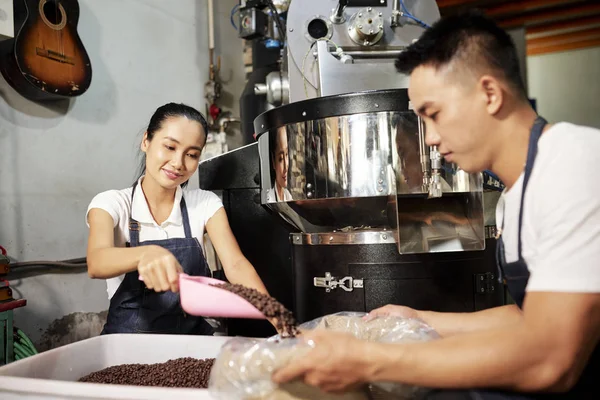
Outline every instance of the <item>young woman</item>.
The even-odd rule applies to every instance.
[[[88,208],[87,223],[90,228],[87,255],[89,277],[107,280],[107,289],[110,302],[107,321],[102,333],[122,333],[213,334],[213,329],[203,318],[186,315],[181,308],[178,296],[178,274],[182,272],[190,275],[207,276],[211,274],[203,253],[202,238],[206,230],[221,261],[228,280],[268,293],[253,267],[243,255],[232,233],[221,200],[214,193],[202,190],[184,190],[189,179],[197,169],[201,153],[206,141],[207,124],[201,113],[187,105],[170,103],[156,109],[140,144],[144,157],[141,174],[132,187],[121,190],[111,190],[95,195]]]
[[[267,192],[267,202],[293,201],[293,199],[291,194],[287,188],[288,184],[289,160],[288,145],[287,132],[285,128],[279,128],[276,134],[270,138],[271,147],[270,151],[271,155],[271,160],[273,169],[271,174],[273,180],[273,174],[275,179],[274,187]]]

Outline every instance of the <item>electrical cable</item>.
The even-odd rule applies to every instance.
[[[16,341],[14,341],[13,344],[14,348],[14,352],[21,355],[21,357],[30,357],[35,355],[19,343]]]
[[[404,1],[405,0],[400,0],[400,3],[404,16],[418,23],[426,28],[430,28],[430,25],[417,18],[410,13],[405,6]]]
[[[317,42],[318,41],[314,41],[311,45],[303,58],[302,67],[302,73],[305,96],[308,100],[308,93],[306,84],[307,80],[305,73],[305,62],[313,47]],[[316,89],[316,86],[312,85],[312,83],[311,82],[311,86]]]
[[[309,80],[306,78],[305,71],[305,63],[307,58],[315,44],[319,41],[325,41],[331,43],[335,46],[336,50],[336,53],[338,53],[342,51],[342,50],[333,40],[325,38],[322,38],[315,40],[311,45],[308,50],[305,54],[303,58],[302,67],[302,73],[304,89],[305,95],[308,100],[308,93],[306,83]],[[317,87],[311,83],[309,82],[313,88],[317,89]]]
[[[280,37],[280,42],[281,40],[282,44],[285,42],[285,28],[282,23],[278,13],[272,1],[273,0],[266,0],[267,5],[273,15]]]
[[[29,338],[21,329],[17,328],[16,330],[17,334],[17,336],[21,338],[24,342],[25,345],[31,350],[33,354],[38,354],[37,350],[30,339]]]
[[[230,21],[232,25],[237,32],[238,28],[235,24],[233,17],[234,17],[235,13],[239,11],[240,4],[236,4],[232,9],[230,15]]]
[[[78,258],[74,259],[60,261],[37,261],[17,262],[9,264],[11,270],[24,267],[37,266],[44,266],[64,268],[81,268],[87,265],[87,258]]]
[[[15,356],[15,360],[23,359],[34,356],[39,354],[32,342],[22,330],[14,326],[13,331],[13,352]]]

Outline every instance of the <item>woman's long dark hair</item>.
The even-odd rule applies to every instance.
[[[185,117],[188,119],[198,122],[202,127],[204,132],[205,138],[208,132],[208,125],[206,120],[202,114],[197,110],[187,105],[179,103],[168,103],[158,108],[152,116],[146,130],[148,141],[152,140],[156,131],[160,130],[164,122],[168,119],[174,117]],[[145,153],[140,151],[141,153],[141,159],[137,174],[136,182],[146,173],[146,157]],[[188,185],[188,181],[181,184],[182,188]]]

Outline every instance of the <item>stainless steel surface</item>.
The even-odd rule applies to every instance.
[[[437,146],[432,146],[430,151],[431,171],[431,179],[428,190],[429,198],[434,198],[441,197],[443,190],[442,183],[442,179],[440,175],[440,170],[442,166],[442,157],[437,148]]]
[[[421,170],[423,174],[423,190],[427,190],[429,186],[431,169],[430,159],[429,152],[429,148],[426,144],[425,139],[425,125],[423,120],[419,116],[418,121],[418,132],[419,150],[419,154],[421,166]]]
[[[401,253],[452,251],[484,249],[484,234],[481,174],[467,174],[454,164],[446,163],[436,151],[431,151],[431,181],[434,193],[429,185],[424,185],[427,174],[423,166],[423,124],[412,111],[397,112],[380,112],[346,115],[289,124],[258,136],[262,175],[261,186],[261,199],[263,203],[303,234],[293,234],[292,241],[293,245],[356,244],[397,243]],[[288,163],[278,173],[275,158],[280,149],[287,149]],[[276,187],[285,194],[274,195]]]
[[[267,98],[267,102],[274,106],[279,106],[287,103],[289,98],[289,83],[286,75],[278,71],[270,72],[266,77],[266,83],[261,83],[255,84],[254,91],[256,95],[265,95]]]
[[[336,6],[332,11],[330,19],[333,23],[338,24],[344,23],[346,21],[344,16],[344,12],[346,7],[347,1],[342,1],[340,0]]]
[[[395,243],[395,239],[393,230],[355,230],[349,229],[346,231],[338,231],[318,233],[295,233],[291,234],[291,240],[293,245],[346,245],[369,244],[380,244]]]
[[[317,39],[331,39],[333,32],[333,25],[331,21],[326,17],[322,15],[314,15],[313,17],[305,22],[304,31],[306,40],[310,43],[314,42]],[[309,24],[320,21],[328,28],[326,34],[320,37],[313,37],[309,32]]]
[[[356,287],[361,289],[364,287],[364,283],[363,279],[356,279],[350,276],[347,276],[340,279],[333,277],[330,272],[326,272],[324,277],[313,277],[313,286],[323,288],[325,288],[327,293],[328,293],[335,289],[339,288],[347,292],[352,292]]]
[[[371,6],[360,10],[352,16],[349,22],[348,33],[351,39],[357,44],[364,46],[372,46],[378,43],[384,35],[384,29],[383,12],[374,10]]]
[[[485,231],[483,214],[482,191],[476,191],[461,193],[448,193],[439,198],[409,197],[398,195],[397,200],[397,240],[399,254],[449,252],[485,249]]]
[[[284,126],[276,132],[260,136],[259,141],[271,141],[273,151],[275,146],[287,146],[289,154],[289,166],[287,174],[287,187],[293,200],[347,198],[396,195],[396,180],[391,161],[394,141],[394,121],[400,113],[383,113],[360,114],[314,120],[308,123],[303,122]],[[262,182],[263,202],[268,203],[266,196],[268,191],[272,190],[276,182],[270,179]],[[261,159],[261,167],[266,170],[272,169],[273,157]]]
[[[287,68],[290,84],[290,102],[316,97],[364,90],[407,87],[407,82],[395,70],[393,63],[396,54],[422,35],[424,29],[416,24],[407,22],[400,28],[392,28],[391,21],[394,6],[393,1],[388,1],[386,6],[372,7],[373,21],[381,19],[381,23],[371,24],[372,28],[366,29],[367,23],[350,25],[357,20],[360,8],[347,6],[342,12],[344,23],[333,23],[327,38],[355,59],[353,64],[347,56],[343,60],[330,54],[327,58],[321,53],[318,59],[312,56],[311,47],[314,41],[307,33],[308,23],[316,18],[323,18],[331,23],[332,12],[339,4],[338,0],[295,0],[290,3],[287,21]],[[420,19],[429,24],[434,23],[440,16],[436,2],[432,0],[403,0],[407,10]],[[359,62],[353,53],[371,49],[378,52],[369,54],[369,62],[354,68]],[[325,83],[327,87],[323,89],[320,85]],[[370,39],[365,43],[364,36]],[[301,71],[304,64],[305,70]]]
[[[393,7],[392,14],[390,20],[390,24],[392,28],[394,28],[398,26],[400,26],[400,18],[402,15],[402,13],[400,9],[400,0],[393,0]]]
[[[367,89],[381,90],[392,88],[408,88],[408,77],[398,74],[392,61],[388,62],[357,62],[349,64],[345,64],[332,55],[329,49],[329,43],[320,40],[317,44],[318,64],[320,96],[327,96],[360,91]],[[296,97],[296,101],[305,98],[298,95],[294,96],[293,87],[290,92],[290,100]],[[310,94],[310,85],[307,85],[308,91]],[[307,66],[306,71],[310,72]]]
[[[398,57],[402,50],[345,50],[344,54],[351,56],[355,58],[363,59],[376,58],[390,58],[394,59]]]
[[[354,245],[396,243],[401,254],[484,249],[485,240],[481,174],[466,174],[454,164],[444,162],[437,148],[425,145],[425,125],[408,106],[395,106],[381,111],[367,100],[361,102],[361,109],[345,113],[332,113],[337,103],[326,111],[321,108],[306,110],[306,103],[298,103],[306,98],[333,96],[356,92],[408,88],[408,77],[397,73],[393,62],[399,53],[423,34],[424,28],[404,17],[399,1],[389,1],[380,7],[346,7],[336,0],[291,1],[287,21],[287,41],[285,67],[289,81],[289,102],[299,108],[284,110],[270,122],[274,126],[257,126],[261,171],[261,203],[299,232],[291,236],[292,245]],[[432,25],[440,16],[435,0],[404,0],[403,4],[412,15]],[[280,90],[277,82],[267,79],[266,88],[258,87],[274,103],[279,103],[284,96],[272,96]],[[368,105],[376,108],[364,112]]]

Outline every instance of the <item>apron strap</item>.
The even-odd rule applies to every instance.
[[[129,230],[130,242],[129,247],[137,247],[139,244],[139,236],[140,226],[139,222],[135,220],[131,217],[132,213],[133,200],[135,191],[137,186],[137,180],[132,187],[131,204],[129,216]]]
[[[130,243],[130,247],[137,247],[139,244],[139,236],[140,226],[139,222],[131,217],[132,213],[131,207],[130,209],[129,226]],[[188,212],[186,204],[184,197],[182,192],[182,197],[180,202],[180,206],[185,236],[187,239],[192,237],[191,229],[189,221]],[[134,195],[137,185],[137,180],[132,187],[131,202],[133,206],[133,199]]]
[[[520,261],[522,258],[522,241],[521,237],[523,216],[523,209],[526,189],[532,172],[538,148],[538,142],[543,132],[543,130],[547,122],[544,118],[538,116],[535,121],[531,130],[527,158],[525,167],[522,191],[520,202],[518,234],[518,256]]]
[[[185,235],[186,238],[190,238],[192,237],[190,224],[189,221],[188,212],[186,204],[184,197],[182,192],[182,197],[181,199],[180,206],[182,217]]]

